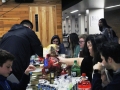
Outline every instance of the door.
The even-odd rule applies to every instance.
[[[37,35],[41,42],[43,46],[44,47],[45,47],[50,44],[52,36],[56,34],[57,34],[57,26],[56,22],[57,24],[56,17],[56,6],[30,6],[29,17],[30,21],[31,20],[33,24],[33,29]]]

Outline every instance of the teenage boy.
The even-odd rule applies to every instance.
[[[120,45],[118,43],[112,42],[108,42],[101,44],[101,46],[99,47],[99,51],[101,55],[102,63],[99,62],[93,66],[94,72],[92,83],[92,90],[120,90]],[[107,86],[103,88],[102,86],[101,73],[101,72],[103,68],[103,66],[107,69],[112,69],[114,71],[114,75],[113,79]]]
[[[12,64],[14,60],[14,56],[8,52],[4,50],[0,50],[0,90],[26,90],[27,85],[29,82],[29,72],[36,70],[35,69],[35,67],[31,65],[29,65],[25,71],[21,80],[19,84],[15,83],[11,83],[11,82],[7,80],[7,78],[12,70]]]

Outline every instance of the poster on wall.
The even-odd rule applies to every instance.
[[[91,27],[94,26],[98,25],[98,22],[100,18],[99,16],[91,16],[90,19],[90,25]]]

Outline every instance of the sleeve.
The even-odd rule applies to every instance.
[[[30,79],[30,75],[23,74],[23,75],[22,79],[21,79],[19,84],[15,83],[11,83],[9,80],[8,82],[11,88],[11,90],[26,90],[27,84],[28,84]]]
[[[84,57],[83,61],[82,59],[81,68],[81,74],[84,73],[86,73],[86,75],[90,81],[91,83],[92,79],[92,75],[93,69],[92,58],[90,57]]]
[[[31,45],[32,49],[34,52],[34,54],[35,52],[38,56],[43,57],[43,47],[40,41],[34,31],[31,30],[28,35],[28,38]]]
[[[96,72],[93,76],[92,83],[92,90],[104,90],[102,87],[102,85],[101,74],[97,73]]]
[[[65,48],[63,44],[60,44],[59,47],[59,54],[65,54]]]

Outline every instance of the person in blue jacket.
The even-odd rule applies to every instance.
[[[102,44],[101,44],[98,49],[99,49],[100,55],[101,55],[102,63],[99,62],[93,66],[94,72],[92,83],[92,90],[120,90],[120,45],[118,43],[114,42],[106,42]],[[108,85],[103,88],[101,82],[102,84],[101,75],[102,71],[104,68],[108,69],[112,69],[114,72],[113,80],[109,83],[108,84]],[[104,76],[104,79],[108,78],[106,77],[108,76]]]
[[[32,65],[29,65],[23,74],[22,78],[20,82],[21,83],[16,84],[18,83],[11,83],[11,82],[7,80],[7,78],[12,70],[12,64],[14,60],[14,56],[10,53],[4,50],[0,49],[0,90],[26,90],[27,85],[29,82],[29,72],[36,70],[34,69],[36,68]]]
[[[30,62],[30,57],[35,54],[36,54],[40,57],[43,57],[43,47],[40,41],[34,31],[32,30],[33,26],[32,22],[31,22],[28,20],[23,20],[20,24],[16,24],[12,26],[12,28],[5,34],[4,35],[2,38],[1,42],[0,43],[0,48],[5,50],[9,52],[15,56],[15,62],[14,60],[12,68],[14,70],[10,73],[14,74],[19,81],[21,80],[22,75],[28,66],[29,66]]]

